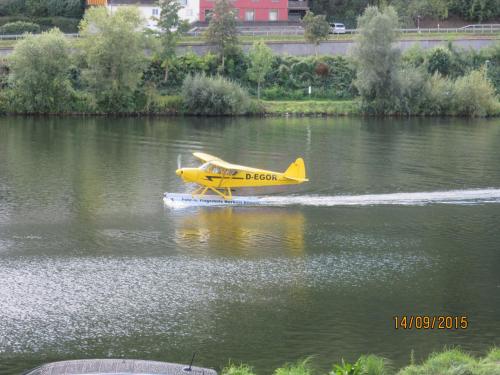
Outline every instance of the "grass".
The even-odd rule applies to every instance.
[[[400,370],[396,375],[430,375],[434,374],[451,375],[500,375],[500,349],[494,347],[484,359],[477,359],[460,349],[453,349],[431,354],[428,359],[419,365],[410,365]]]
[[[294,363],[285,365],[285,366],[279,368],[274,371],[274,375],[312,375],[312,371],[309,365],[309,359],[305,359]]]
[[[387,359],[374,355],[361,356],[355,364],[344,363],[331,365],[333,369],[328,373],[313,371],[309,359],[302,360],[295,363],[285,365],[275,370],[272,375],[390,375],[500,375],[500,349],[495,347],[491,349],[485,357],[481,358],[474,357],[460,349],[450,349],[430,354],[428,358],[420,364],[412,364],[399,370],[394,370],[389,364]],[[221,375],[256,375],[252,368],[246,365],[236,365],[231,363],[222,370]]]
[[[301,116],[314,115],[349,115],[360,114],[360,111],[358,102],[354,100],[344,100],[340,101],[328,100],[305,100],[301,101],[261,101],[264,108],[264,113],[268,115],[297,115]]]

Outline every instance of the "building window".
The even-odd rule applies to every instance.
[[[205,19],[206,21],[210,21],[211,18],[213,13],[212,9],[205,9]]]
[[[252,9],[248,9],[246,10],[245,11],[245,21],[254,21],[255,17],[255,11]]]
[[[186,7],[187,5],[187,0],[179,0],[179,2],[182,7]]]
[[[278,3],[281,1],[279,0],[272,0],[273,3]]]
[[[257,3],[260,1],[258,0],[252,0],[252,2]]]
[[[158,16],[159,14],[159,9],[157,8],[153,8],[152,11],[152,15],[154,16]]]
[[[278,21],[278,10],[274,9],[269,11],[269,21]]]

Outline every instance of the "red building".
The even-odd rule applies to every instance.
[[[301,17],[305,13],[308,8],[307,0],[234,0],[233,5],[237,11],[238,19],[243,22],[263,21],[268,22],[272,22],[294,20]],[[214,7],[214,0],[200,0],[200,22],[208,21],[207,16],[208,18]]]

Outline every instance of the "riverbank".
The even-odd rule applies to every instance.
[[[459,349],[452,349],[431,353],[428,358],[419,364],[416,363],[413,351],[410,355],[410,364],[398,370],[393,368],[389,360],[375,355],[363,355],[356,362],[352,363],[347,362],[342,359],[341,363],[333,364],[331,370],[327,375],[361,375],[365,374],[376,375],[387,375],[391,374],[400,375],[419,375],[442,374],[457,375],[461,374],[476,375],[489,375],[500,374],[500,349],[494,347],[483,358],[477,358]],[[311,375],[321,373],[314,370],[310,359],[306,359],[291,364],[287,364],[277,369],[272,373],[275,375]],[[256,375],[251,367],[243,364],[237,365],[231,363],[222,370],[222,375]]]
[[[285,100],[281,101],[277,100],[261,100],[253,99],[250,107],[249,112],[234,116],[253,116],[257,117],[261,116],[278,117],[315,117],[322,116],[326,117],[345,116],[371,116],[362,110],[359,98],[352,100]],[[67,116],[124,116],[128,117],[153,116],[198,116],[185,110],[181,96],[173,95],[171,96],[162,96],[158,97],[153,101],[143,110],[117,113],[93,112],[79,112],[79,111],[63,113],[21,113],[9,112],[3,114],[5,115],[15,116],[24,115]],[[436,115],[427,115],[417,114],[411,115],[394,113],[393,116],[434,117],[456,117],[461,115],[457,113],[452,112]],[[488,117],[500,117],[500,102],[499,100],[495,112],[488,115]]]

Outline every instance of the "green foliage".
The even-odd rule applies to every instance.
[[[212,15],[205,35],[207,42],[211,43],[215,45],[222,59],[221,70],[224,71],[225,65],[225,56],[231,54],[236,49],[238,49],[238,43],[236,23],[236,12],[230,0],[215,0],[215,3]]]
[[[52,17],[29,17],[21,15],[17,16],[8,16],[0,17],[0,26],[10,23],[19,21],[26,22],[34,23],[39,25],[41,31],[47,31],[55,27],[59,28],[62,32],[67,33],[74,33],[78,32],[78,25],[81,19],[54,16]]]
[[[326,20],[326,15],[317,15],[315,16],[313,12],[307,11],[307,12],[303,19],[304,31],[305,38],[309,43],[313,43],[316,47],[323,40],[327,39],[330,31],[330,26]]]
[[[477,360],[457,348],[439,353],[432,353],[427,360],[421,365],[411,365],[398,371],[398,375],[428,375],[432,374],[455,375],[477,375],[481,374],[480,369],[477,365]]]
[[[364,106],[368,112],[379,114],[391,112],[395,106],[395,100],[398,96],[400,89],[398,69],[400,59],[399,50],[393,45],[397,38],[398,18],[394,8],[390,7],[385,8],[382,12],[376,7],[369,6],[358,20],[359,35],[357,36],[353,53],[358,66],[357,77],[355,84],[360,94]]]
[[[316,14],[325,14],[327,18],[330,22],[342,22],[349,28],[355,28],[358,15],[362,14],[364,10],[371,2],[367,0],[337,0],[333,1],[329,0],[315,0],[311,2],[311,10]]]
[[[446,76],[450,73],[452,62],[452,57],[450,52],[448,49],[441,47],[435,47],[429,54],[427,60],[427,66],[428,72],[432,74],[436,72]]]
[[[85,6],[85,2],[80,0],[3,0],[0,4],[0,16],[28,16],[36,18],[45,17],[58,17],[81,18],[83,14]]]
[[[95,96],[98,108],[107,112],[121,112],[130,110],[133,106],[133,94],[141,79],[144,63],[143,36],[138,30],[142,24],[141,18],[138,9],[134,7],[120,7],[115,13],[111,14],[104,8],[89,8],[80,24],[82,57],[84,62],[82,73],[83,79],[91,93]]]
[[[171,93],[178,92],[185,78],[190,74],[203,73],[207,75],[216,75],[218,64],[218,59],[216,55],[210,53],[200,56],[190,51],[188,51],[185,55],[177,56],[172,60],[169,69],[169,76],[168,81],[164,81],[164,73],[163,62],[158,59],[153,59],[150,64],[144,72],[142,86],[148,83],[152,83],[163,93]]]
[[[285,56],[275,56],[271,70],[266,81],[272,82],[273,86],[268,89],[263,90],[263,97],[267,99],[298,99],[308,97],[307,89],[310,84],[312,87],[312,93],[311,97],[316,98],[345,99],[353,97],[356,93],[353,83],[355,76],[355,71],[354,67],[348,59],[340,56],[299,57]]]
[[[312,375],[312,370],[310,367],[309,363],[309,359],[305,359],[291,364],[287,364],[284,366],[279,368],[274,371],[274,375]]]
[[[334,101],[330,100],[326,101],[302,100],[297,101],[263,101],[264,109],[265,114],[280,115],[329,115],[347,115],[360,114],[359,107],[355,101]]]
[[[182,7],[178,0],[159,0],[160,11],[160,15],[157,22],[158,26],[161,30],[159,34],[161,44],[160,57],[163,61],[162,66],[164,69],[164,75],[163,80],[167,81],[169,77],[169,72],[175,56],[175,49],[182,33],[186,31],[185,23],[180,21],[179,12]]]
[[[486,116],[495,113],[498,105],[498,100],[495,96],[494,88],[487,79],[484,69],[480,71],[473,71],[466,75],[457,79],[454,85],[454,104],[456,113],[462,115],[474,117],[479,116]]]
[[[388,360],[384,358],[374,355],[368,355],[364,356],[361,356],[357,362],[361,366],[361,375],[387,375],[391,373]]]
[[[238,365],[232,364],[230,363],[228,366],[224,367],[222,371],[222,375],[254,375],[252,368],[246,365],[242,364]]]
[[[417,17],[425,18],[428,17],[432,18],[445,19],[448,17],[448,0],[395,0],[390,3],[395,8],[406,26],[413,27],[417,25]]]
[[[164,96],[158,94],[158,92],[153,89],[147,89],[136,93],[135,103],[136,107],[135,111],[138,113],[155,114],[159,114],[166,115],[164,114],[175,115],[183,112],[183,99],[180,95]]]
[[[258,99],[260,99],[260,90],[261,84],[271,69],[274,57],[272,51],[264,42],[260,41],[261,42],[255,42],[252,47],[249,51],[250,65],[248,72],[249,79],[257,83],[258,87],[257,92]]]
[[[437,73],[436,73],[427,80],[426,85],[424,111],[425,114],[432,115],[440,115],[450,113],[452,108],[454,93],[454,85],[453,81],[446,77],[444,77]]]
[[[35,112],[39,113],[68,111],[72,105],[73,91],[70,85],[69,76],[69,44],[64,35],[59,30],[55,29],[37,36],[29,35],[17,43],[10,59],[13,110],[20,112]]]
[[[220,76],[212,78],[208,77],[203,74],[197,74],[193,76],[187,76],[184,81],[182,88],[182,95],[187,113],[201,115],[228,115],[243,114],[249,111],[250,101],[248,95],[241,86]]]
[[[9,34],[13,34],[34,33],[40,33],[40,25],[31,22],[19,21],[15,21],[17,22],[7,23],[0,27],[0,34],[4,35]]]
[[[359,360],[353,364],[346,362],[342,359],[342,363],[340,364],[334,365],[333,370],[328,374],[331,375],[362,375],[362,369],[361,364]]]

